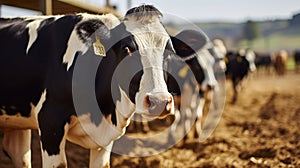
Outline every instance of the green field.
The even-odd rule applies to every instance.
[[[296,49],[300,49],[300,23],[297,25],[290,23],[292,19],[284,19],[282,20],[272,20],[260,21],[256,22],[258,25],[258,34],[256,39],[251,42],[247,42],[244,32],[245,27],[245,23],[215,22],[200,23],[196,23],[196,25],[203,29],[204,32],[212,39],[216,38],[220,38],[224,40],[226,45],[230,49],[251,48],[256,51],[267,52],[274,52],[283,49],[288,50],[290,54]]]
[[[300,49],[300,35],[287,35],[280,34],[276,35],[273,35],[269,37],[265,38],[259,38],[253,41],[252,44],[245,40],[240,41],[237,46],[239,48],[245,48],[249,47],[255,50],[256,51],[270,51],[272,52],[277,51],[283,49],[290,51],[288,52],[292,52],[296,49]]]

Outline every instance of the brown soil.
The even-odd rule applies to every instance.
[[[279,77],[270,75],[268,76],[261,75],[245,81],[237,101],[234,105],[227,103],[221,120],[218,126],[212,135],[205,141],[200,143],[196,140],[190,139],[185,143],[169,149],[157,155],[142,158],[123,156],[112,154],[111,163],[112,167],[177,167],[208,167],[212,168],[217,167],[292,167],[300,167],[300,74],[295,74],[291,72],[285,76]],[[67,150],[68,164],[70,168],[84,167],[88,167],[89,151],[73,144],[67,143]],[[33,137],[32,151],[33,157],[33,167],[41,167],[41,159],[38,138],[35,131]],[[13,167],[10,160],[0,150],[0,168],[9,168]],[[228,103],[232,95],[230,88],[228,88],[227,101]],[[0,142],[2,137],[0,133]]]

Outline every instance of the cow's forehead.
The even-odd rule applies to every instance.
[[[164,27],[158,18],[149,22],[139,22],[135,20],[130,20],[124,21],[124,25],[125,25],[127,31],[131,33],[134,37],[140,48],[140,49],[145,48],[163,48],[165,47],[168,40],[170,40],[170,37],[166,31]]]

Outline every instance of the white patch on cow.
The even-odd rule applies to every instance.
[[[75,27],[71,34],[69,39],[68,42],[67,49],[63,57],[63,63],[66,63],[67,65],[67,71],[72,66],[76,52],[82,52],[83,55],[88,49],[88,44],[83,43],[82,41],[77,34],[76,27]],[[83,17],[82,19],[77,25],[88,20],[93,19],[98,19],[102,21],[108,28],[109,29],[111,29],[120,24],[120,20],[119,22],[118,18],[111,14],[103,15],[93,15],[85,13],[81,14],[79,14]]]
[[[30,48],[34,42],[37,38],[38,34],[37,29],[39,28],[40,24],[43,20],[36,20],[31,22],[26,26],[28,29],[29,39],[26,50],[26,53],[27,55]]]
[[[71,66],[72,64],[76,53],[78,52],[82,52],[83,55],[88,49],[88,46],[81,41],[76,32],[76,30],[75,28],[72,32],[68,42],[68,46],[63,58],[63,63],[66,63],[67,65],[67,71]]]
[[[53,155],[49,156],[50,155],[46,152],[48,151],[42,151],[42,158],[43,166],[41,167],[67,167],[66,164],[67,163],[65,158],[62,157],[62,152],[65,152],[63,151],[59,151],[61,152],[57,155]]]
[[[226,70],[226,64],[224,60],[225,56],[226,56],[227,50],[222,40],[218,39],[214,39],[213,42],[213,48],[216,54],[216,58],[219,59],[218,65],[224,73]]]
[[[32,20],[44,20],[50,18],[54,18],[54,20],[56,20],[64,16],[65,15],[36,15],[32,16],[26,16],[24,17],[25,21]]]
[[[245,54],[247,61],[248,59],[249,64],[249,68],[251,72],[255,71],[256,69],[255,60],[256,56],[254,52],[252,50],[248,49],[248,51],[247,49]]]
[[[45,102],[46,98],[46,93],[47,95],[46,89],[45,89],[42,94],[38,103],[34,108],[34,111],[36,115],[37,116],[41,109],[44,102]]]
[[[213,45],[215,46],[213,46],[216,53],[216,56],[219,58],[224,58],[227,52],[227,50],[222,40],[218,39],[214,39],[213,41]]]
[[[214,59],[212,55],[211,55],[207,49],[203,49],[197,52],[197,58],[199,63],[203,70],[205,77],[205,78],[202,84],[201,83],[201,87],[204,91],[206,89],[207,85],[209,85],[213,87],[216,87],[217,85],[217,81],[214,74],[214,68],[213,70],[215,60]]]
[[[25,159],[25,163],[28,163],[25,167],[24,164],[23,165],[25,168],[27,166],[29,168],[31,167],[31,150],[30,149],[28,150],[27,151],[23,156],[24,161]]]
[[[198,98],[197,101],[196,115],[197,119],[195,124],[196,130],[199,136],[200,134],[201,136],[202,131],[202,127],[203,123],[202,125],[203,116],[203,112],[205,104],[205,99],[201,98]]]
[[[36,116],[33,112],[32,110],[29,117],[23,117],[19,114],[13,115],[8,115],[6,114],[0,115],[0,128],[18,129],[37,129],[38,125],[37,121]]]
[[[138,46],[141,56],[141,60],[143,68],[143,74],[140,83],[140,88],[136,95],[136,111],[142,114],[143,112],[144,114],[148,113],[148,109],[146,109],[143,102],[147,94],[164,93],[168,93],[167,87],[164,79],[163,70],[163,55],[167,42],[171,39],[160,21],[159,17],[145,17],[148,19],[139,18],[139,20],[134,20],[137,19],[133,17],[129,17],[124,23],[126,27],[126,30],[132,33]]]
[[[66,135],[68,131],[69,124],[66,124],[64,128],[65,132],[65,133],[61,141],[59,148],[59,154],[55,155],[48,156],[50,155],[48,153],[45,149],[44,151],[41,147],[42,153],[42,167],[67,167],[67,163],[65,151],[66,137]],[[42,148],[42,143],[41,146]]]
[[[38,32],[37,32],[40,25],[43,20],[44,22],[44,20],[52,17],[56,19],[55,20],[61,17],[62,17],[62,15],[59,15],[55,16],[38,16],[26,17],[25,21],[26,20],[32,20],[32,19],[35,21],[32,21],[26,25],[26,28],[28,28],[29,39],[26,50],[26,54],[28,54],[28,52],[31,47],[37,38],[38,36]]]
[[[103,117],[102,121],[98,126],[94,124],[91,120],[91,116],[89,114],[85,114],[78,117],[72,117],[70,127],[68,134],[67,139],[74,143],[90,149],[96,149],[107,146],[113,141],[117,139],[125,133],[125,128],[129,125],[130,119],[133,114],[135,107],[134,105],[126,95],[126,93],[120,89],[121,95],[121,100],[116,102],[116,108],[117,126],[113,125],[110,120]]]
[[[112,149],[113,143],[112,141],[109,145],[104,148],[96,149],[91,149],[90,152],[90,159],[89,166],[90,168],[105,167],[110,167],[110,154]]]

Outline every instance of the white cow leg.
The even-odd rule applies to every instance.
[[[203,111],[205,103],[205,100],[203,98],[199,98],[197,101],[196,116],[195,130],[194,134],[194,138],[199,138],[200,135],[202,131],[202,125],[203,115]]]
[[[57,154],[53,154],[49,155],[47,151],[48,150],[45,150],[41,149],[42,157],[42,167],[45,168],[65,168],[67,167],[67,163],[65,151],[65,146],[66,142],[65,135],[61,142],[59,146],[59,153]],[[41,145],[42,147],[42,144]]]
[[[3,147],[4,149],[12,160],[12,161],[16,168],[30,168],[31,166],[31,151],[30,147],[31,143],[31,131],[32,130],[29,129],[25,130],[8,130],[4,131],[3,143]]]
[[[185,116],[184,119],[184,135],[185,133],[184,141],[186,141],[189,137],[188,135],[191,129],[192,125],[191,120],[192,122],[192,112],[190,108],[186,108],[184,111]]]
[[[113,142],[111,142],[105,149],[103,148],[95,149],[91,149],[90,152],[90,160],[89,167],[92,168],[103,168],[101,167],[109,168],[110,166],[110,156],[113,144]]]

